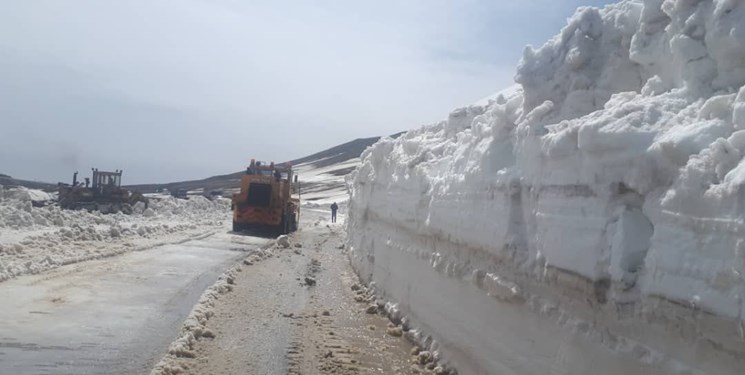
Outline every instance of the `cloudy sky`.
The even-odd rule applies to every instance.
[[[511,84],[515,68],[525,44],[540,45],[559,30],[578,5],[602,5],[610,0],[457,0],[366,1],[133,0],[126,1],[80,0],[10,0],[0,2],[0,172],[21,178],[55,182],[68,180],[75,169],[87,175],[90,167],[125,170],[124,183],[164,182],[202,177],[241,170],[251,157],[279,161],[294,159],[360,137],[390,134],[443,119],[452,108],[476,101]]]

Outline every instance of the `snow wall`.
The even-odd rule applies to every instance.
[[[745,0],[626,0],[602,9],[580,8],[560,33],[538,49],[527,47],[515,74],[518,85],[485,104],[456,109],[446,121],[410,131],[396,140],[383,139],[363,153],[363,164],[350,178],[348,241],[352,262],[359,275],[431,337],[421,337],[464,374],[742,374],[745,370],[745,159]]]

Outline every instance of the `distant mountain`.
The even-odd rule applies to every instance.
[[[378,141],[382,137],[370,137],[357,139],[302,158],[296,159],[289,162],[293,165],[306,164],[310,163],[317,168],[325,167],[359,157],[365,149]],[[180,189],[191,190],[196,190],[201,189],[206,192],[213,190],[234,189],[239,187],[240,179],[244,172],[242,170],[237,172],[223,175],[219,175],[199,180],[185,181],[161,184],[149,184],[133,185],[127,186],[128,189],[135,190],[144,193],[153,193],[165,188],[171,191]],[[402,134],[403,132],[392,135],[391,137],[396,138]],[[351,169],[344,171],[347,173],[351,172]],[[257,159],[262,156],[256,155]]]
[[[16,187],[21,186],[33,189],[36,189],[48,191],[57,191],[57,185],[43,182],[23,180],[15,179],[8,175],[0,173],[0,185],[7,187]]]
[[[321,168],[341,163],[348,160],[359,157],[365,149],[378,141],[382,137],[370,137],[357,139],[313,154],[308,156],[290,161],[291,165],[310,164],[317,168]],[[213,190],[232,189],[239,187],[240,178],[244,171],[240,171],[233,173],[214,176],[203,179],[160,184],[152,184],[130,185],[125,187],[144,193],[152,193],[165,188],[171,191],[180,189],[193,190],[202,189],[206,192]],[[49,183],[14,179],[8,175],[0,173],[0,185],[11,187],[20,186],[48,191],[57,191],[57,185]],[[353,168],[346,168],[330,172],[336,174],[346,174],[351,172]],[[391,135],[392,139],[400,136],[403,132]],[[260,159],[260,154],[255,156]]]
[[[292,165],[311,163],[318,168],[340,163],[347,160],[360,156],[365,149],[378,141],[382,137],[372,137],[370,138],[362,138],[351,141],[328,149],[302,158],[290,161]],[[396,133],[390,137],[396,138],[404,133]]]

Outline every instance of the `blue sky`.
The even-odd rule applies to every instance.
[[[125,170],[124,183],[162,182],[203,177],[240,170],[250,158],[289,160],[356,138],[394,133],[443,119],[451,109],[476,101],[511,84],[516,64],[526,44],[539,45],[558,32],[579,5],[602,6],[609,1],[504,0],[320,1],[164,0],[101,1],[97,0],[44,1],[26,0],[0,3],[0,132],[0,171],[15,177],[51,181],[67,180],[74,170],[87,171],[91,167]]]

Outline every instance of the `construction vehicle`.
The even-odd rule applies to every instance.
[[[119,170],[112,172],[101,171],[92,167],[92,179],[85,178],[85,183],[77,181],[78,172],[74,172],[72,184],[58,183],[59,196],[58,200],[61,208],[74,210],[83,209],[90,211],[98,211],[104,213],[124,212],[128,214],[132,212],[132,206],[138,202],[143,202],[147,208],[148,200],[138,192],[132,192],[121,187],[121,178],[123,171]]]
[[[170,191],[171,196],[175,197],[175,198],[188,200],[189,199],[188,192],[186,189],[176,189]]]
[[[287,164],[276,165],[272,163],[263,163],[252,159],[250,165],[241,179],[239,193],[233,194],[232,199],[233,223],[233,231],[253,230],[265,232],[269,231],[284,234],[297,230],[300,213],[300,199],[292,197],[293,192],[297,190],[297,178],[293,173],[291,165]]]

